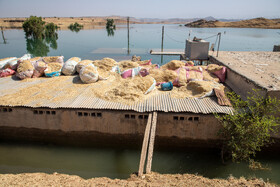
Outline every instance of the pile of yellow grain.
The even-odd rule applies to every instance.
[[[47,63],[47,68],[45,72],[46,73],[50,73],[60,71],[62,67],[62,64],[58,63],[49,63],[48,65]]]
[[[207,71],[212,73],[220,70],[224,67],[222,66],[220,66],[216,64],[209,64],[207,68]]]
[[[129,104],[141,100],[145,96],[144,93],[152,86],[153,82],[153,78],[150,76],[143,77],[137,76],[136,77],[125,79],[117,79],[107,86],[104,90],[100,89],[98,90],[94,90],[98,97],[108,100],[118,102]]]
[[[155,79],[157,83],[163,82],[167,82],[172,81],[178,77],[176,76],[178,76],[176,72],[171,70],[157,69],[150,69],[149,72],[150,76],[151,76]]]
[[[194,97],[201,97],[213,90],[213,88],[217,88],[223,90],[224,88],[225,87],[221,84],[216,83],[212,81],[190,81],[186,86],[178,87],[173,87],[173,89],[171,92],[171,96],[175,98],[179,98]]]
[[[79,62],[80,60],[80,58],[78,57],[73,57],[68,60],[69,61],[74,61]]]
[[[177,69],[178,73],[178,85],[181,86],[185,86],[187,83],[187,79],[186,72],[187,72],[184,68],[180,68],[178,71]]]
[[[129,61],[120,61],[118,64],[121,71],[121,72],[127,70],[127,69],[131,69],[137,67],[139,67],[139,64],[137,62]]]
[[[185,63],[189,66],[194,66],[194,62],[192,61],[188,61]]]
[[[48,57],[43,57],[43,61],[47,63],[57,62],[57,61],[60,56],[50,56]]]
[[[30,59],[31,62],[35,62],[39,60],[40,59],[42,58],[40,57],[35,57]]]
[[[175,70],[181,67],[184,67],[185,66],[185,62],[184,62],[177,60],[173,60],[169,62],[161,67],[163,69]]]
[[[104,70],[102,71],[107,71],[109,72],[113,69],[111,68],[117,65],[117,63],[114,59],[108,58],[104,58],[101,60],[96,60],[92,62],[94,65],[100,69]]]
[[[220,82],[218,77],[214,75],[214,74],[209,72],[205,70],[203,72],[203,80],[210,81]]]
[[[83,60],[81,61],[76,65],[76,69],[79,74],[81,72],[79,71],[83,68],[82,67],[90,64],[94,62],[91,60]]]
[[[97,68],[95,66],[91,65],[88,65],[84,67],[82,73],[85,74],[90,74],[91,73],[98,74]]]
[[[18,73],[23,72],[30,70],[34,70],[34,66],[32,64],[30,60],[25,60],[23,61],[18,65],[17,70]]]
[[[148,63],[150,60],[146,60],[142,61],[136,61],[139,65],[143,65]]]
[[[191,70],[192,71],[188,71],[189,76],[188,77],[188,81],[193,80],[203,80],[203,73],[199,71]]]

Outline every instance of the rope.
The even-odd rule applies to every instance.
[[[205,40],[211,38],[215,36],[217,36],[217,34],[214,35],[206,38],[203,38],[203,40]]]
[[[174,39],[171,37],[166,33],[164,34],[170,39],[176,42],[180,43],[184,43],[186,42],[179,41],[175,39]]]

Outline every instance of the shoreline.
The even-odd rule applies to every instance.
[[[127,179],[112,179],[105,177],[99,177],[88,179],[84,179],[76,175],[72,175],[55,173],[51,174],[41,173],[33,173],[11,174],[0,174],[0,186],[277,186],[277,184],[266,182],[262,179],[253,178],[247,179],[243,177],[237,178],[230,176],[226,179],[211,179],[203,177],[198,175],[188,174],[161,174],[153,172],[149,174],[145,174],[141,177],[139,177],[135,174],[133,174]]]

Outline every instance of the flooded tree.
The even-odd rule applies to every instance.
[[[73,32],[79,32],[83,27],[84,26],[76,22],[73,24],[73,23],[68,26],[69,29]]]
[[[41,38],[50,37],[57,37],[57,32],[58,26],[53,23],[50,23],[46,24],[46,22],[42,20],[42,17],[32,16],[31,16],[25,20],[22,26],[25,33],[26,38],[43,39]]]
[[[114,23],[114,20],[112,19],[107,19],[106,28],[107,29],[114,29],[115,31],[116,27]]]
[[[114,36],[114,29],[110,28],[106,28],[107,32],[107,36]]]

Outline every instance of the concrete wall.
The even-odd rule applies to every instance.
[[[0,126],[5,127],[32,128],[46,130],[60,130],[66,132],[96,132],[105,134],[120,135],[130,134],[131,135],[143,135],[144,133],[148,117],[148,113],[140,113],[132,111],[121,111],[99,110],[84,110],[62,109],[50,110],[52,109],[36,109],[20,107],[15,108],[3,107],[0,110]],[[187,113],[169,113],[159,112],[158,117],[156,135],[162,137],[175,137],[183,139],[199,139],[203,140],[212,139],[217,139],[217,132],[219,128],[217,121],[213,115],[207,115]]]
[[[248,93],[252,92],[253,89],[259,90],[259,93],[266,98],[268,90],[255,82],[247,78],[243,75],[227,67],[227,77],[225,83],[236,93],[242,97],[242,99],[246,99],[249,95]],[[226,65],[211,56],[210,57],[209,59],[212,63],[224,66],[226,66]]]

